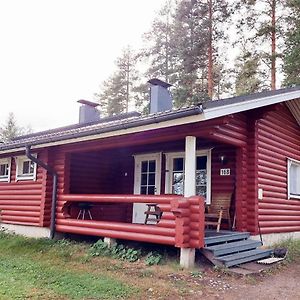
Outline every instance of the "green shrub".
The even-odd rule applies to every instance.
[[[141,254],[141,250],[127,247],[121,244],[119,245],[114,245],[111,247],[108,246],[108,244],[101,240],[99,240],[92,246],[89,252],[90,256],[108,256],[117,259],[125,260],[130,262],[134,262],[138,260],[140,258]]]
[[[154,265],[158,265],[162,260],[163,256],[160,254],[156,252],[149,252],[145,259],[146,266],[147,265],[149,266]]]

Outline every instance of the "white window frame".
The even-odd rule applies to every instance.
[[[166,158],[166,163],[165,184],[165,193],[168,194],[172,193],[172,183],[173,163],[173,159],[176,158],[181,158],[185,159],[185,152],[167,152],[169,153],[164,153]],[[206,156],[207,158],[207,187],[206,196],[207,194],[206,204],[210,204],[211,202],[211,149],[207,149],[205,150],[197,150],[196,152],[196,156]],[[195,187],[195,192],[196,190],[196,185]]]
[[[0,182],[10,182],[11,168],[11,158],[1,158],[0,161],[0,165],[5,164],[9,165],[8,166],[8,175],[4,176],[1,176],[0,174]]]
[[[132,155],[134,156],[135,163],[134,184],[134,194],[140,194],[141,177],[140,170],[140,165],[143,160],[156,160],[157,164],[156,168],[156,179],[155,177],[156,182],[155,195],[159,195],[160,194],[161,176],[161,152],[157,153],[141,154]]]
[[[32,162],[27,156],[17,156],[16,158],[15,156],[16,170],[16,177],[15,181],[31,180],[36,181],[37,167],[36,163],[34,163],[34,169],[33,174],[23,174],[23,163],[27,161]],[[37,154],[33,154],[33,156],[37,158]]]
[[[287,189],[288,199],[300,199],[300,193],[299,195],[291,194],[290,189],[290,168],[292,164],[297,165],[300,169],[300,161],[291,158],[287,158]],[[300,177],[299,180],[299,185],[300,183]]]

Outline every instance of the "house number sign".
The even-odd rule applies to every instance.
[[[220,169],[220,175],[223,176],[229,176],[230,174],[230,168],[225,168],[227,169]]]

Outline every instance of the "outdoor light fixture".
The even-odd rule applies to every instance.
[[[228,160],[227,162],[227,157],[224,155],[220,155],[219,158],[220,163],[223,165],[227,164]]]

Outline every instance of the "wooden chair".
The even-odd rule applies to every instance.
[[[147,211],[145,213],[145,220],[144,224],[148,224],[148,222],[153,222],[157,224],[160,220],[162,216],[162,212],[160,208],[159,208],[157,204],[147,204]]]
[[[206,227],[211,226],[216,226],[216,231],[219,233],[222,222],[222,220],[227,220],[229,229],[230,230],[232,229],[232,225],[230,215],[230,207],[231,203],[232,193],[217,193],[212,195],[212,199],[211,203],[207,208],[207,213],[205,213],[205,225]]]

